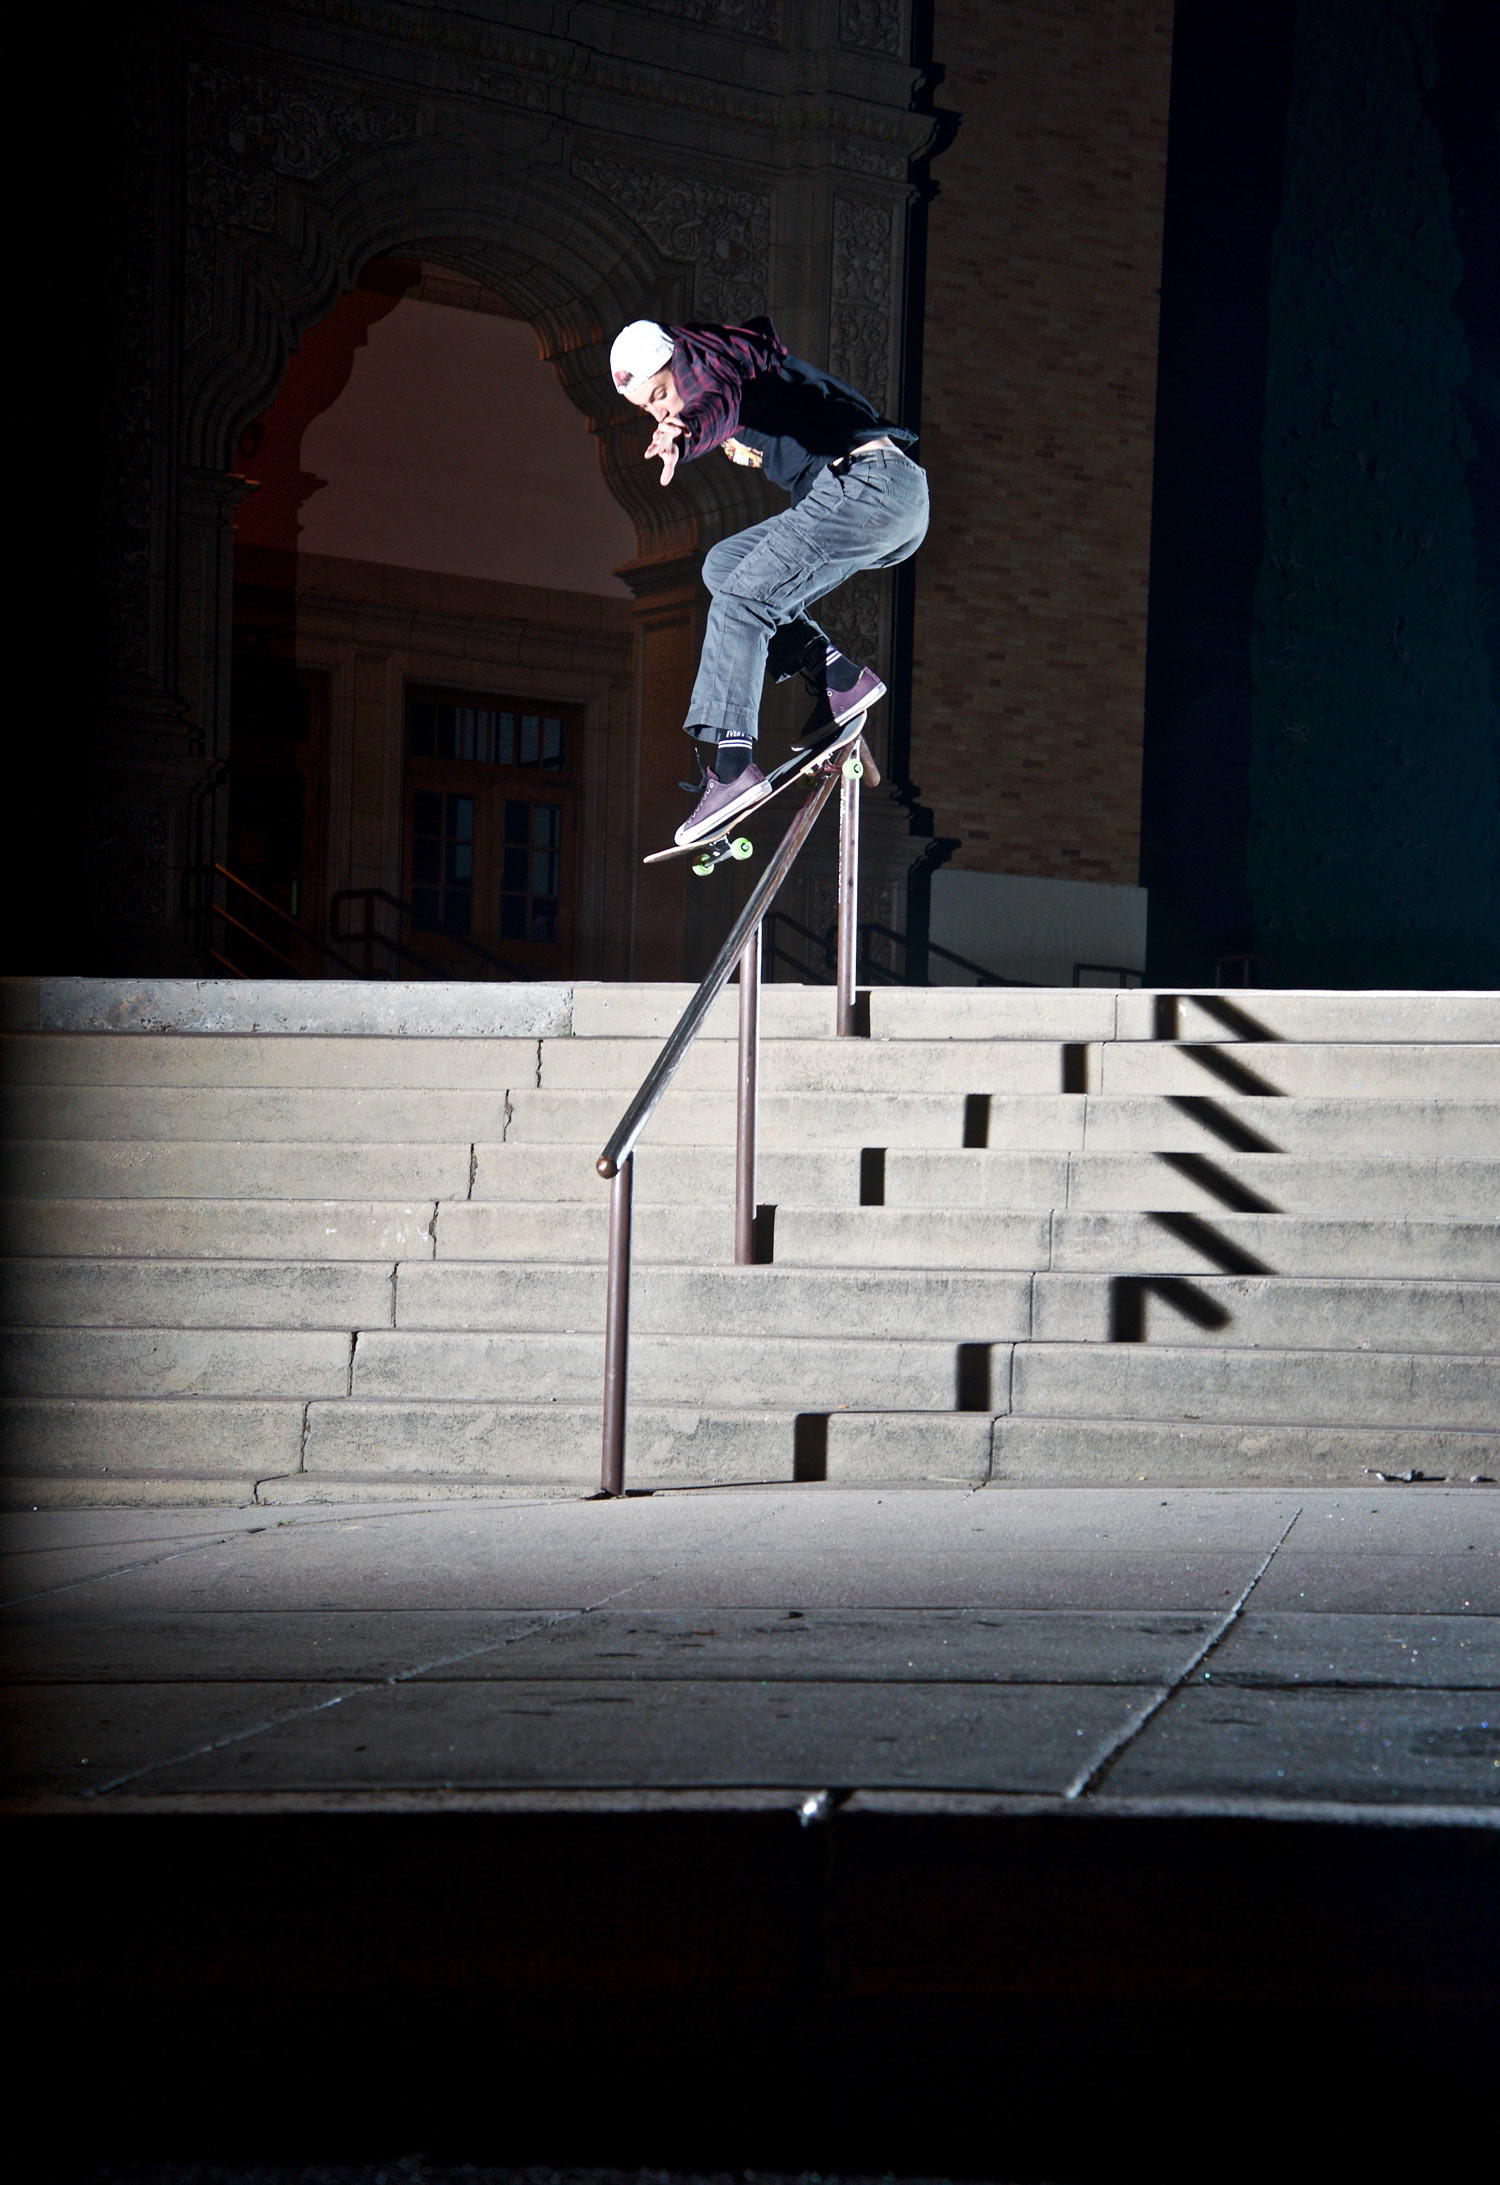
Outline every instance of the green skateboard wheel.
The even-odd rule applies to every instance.
[[[864,772],[863,762],[856,754],[846,759],[843,766],[843,772],[846,778],[853,780],[862,779]]]
[[[730,848],[730,855],[737,860],[744,860],[753,855],[754,846],[752,840],[746,836],[740,836],[732,841]]]
[[[711,875],[715,868],[716,860],[710,855],[705,854],[694,861],[690,869],[695,876],[704,877]]]

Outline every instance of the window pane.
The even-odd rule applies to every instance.
[[[557,938],[557,906],[553,903],[536,902],[532,908],[532,939],[535,943],[553,944]]]
[[[446,878],[451,882],[469,883],[472,879],[473,867],[473,854],[472,845],[467,843],[452,843],[448,845]]]
[[[420,931],[433,931],[439,927],[439,896],[437,888],[413,888],[412,899],[413,927]]]
[[[456,709],[451,705],[441,705],[436,706],[435,755],[441,758],[452,758],[455,754],[455,727]]]
[[[519,760],[522,765],[537,765],[540,754],[540,720],[538,716],[522,715],[520,726],[520,745]]]
[[[414,796],[414,834],[440,836],[442,832],[442,799],[440,793],[420,791]]]
[[[507,799],[504,806],[503,835],[506,843],[526,844],[530,841],[531,823],[531,806],[526,801]]]
[[[449,834],[458,840],[469,841],[473,840],[475,800],[469,797],[451,796],[449,800]]]
[[[412,755],[429,757],[434,754],[435,708],[431,702],[413,704],[410,709],[410,748]]]
[[[528,853],[524,847],[509,845],[504,848],[502,855],[502,888],[509,892],[526,892],[527,883]]]
[[[502,896],[500,906],[500,938],[504,941],[524,941],[526,937],[526,902],[523,896]]]
[[[554,848],[560,846],[562,813],[560,807],[546,804],[539,804],[533,807],[534,819],[532,839],[539,846]]]
[[[537,850],[532,852],[532,868],[531,891],[535,896],[554,897],[558,892],[558,876],[559,860],[555,851]]]
[[[543,752],[544,764],[550,767],[560,767],[563,762],[562,722],[559,718],[546,718],[543,724]]]
[[[450,890],[445,894],[442,927],[449,935],[464,936],[469,935],[471,923],[471,897],[468,890]]]
[[[412,854],[412,878],[414,884],[434,884],[440,879],[441,857],[441,845],[436,839],[418,838],[413,841]]]
[[[515,757],[515,715],[509,711],[498,714],[497,762],[503,765],[513,765]]]

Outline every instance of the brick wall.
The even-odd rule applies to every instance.
[[[933,167],[941,191],[931,207],[921,451],[933,485],[933,531],[918,557],[912,771],[941,833],[963,838],[952,862],[970,869],[1124,883],[1137,881],[1154,391],[1172,0],[937,0],[933,51],[946,70],[937,101],[964,116],[957,138]]]

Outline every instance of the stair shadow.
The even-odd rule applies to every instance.
[[[1244,1040],[1257,1043],[1281,1043],[1281,1035],[1276,1034],[1238,1005],[1217,994],[1196,993],[1188,997],[1163,992],[1155,997],[1153,1013],[1153,1036],[1156,1040],[1178,1042],[1180,1035],[1181,1002],[1189,998],[1209,1016]]]
[[[1116,1343],[1145,1343],[1147,1297],[1158,1297],[1198,1328],[1218,1330],[1229,1326],[1233,1315],[1222,1304],[1204,1294],[1191,1280],[1180,1276],[1150,1276],[1126,1275],[1111,1277],[1109,1289],[1109,1341]]]
[[[1199,1215],[1184,1211],[1161,1210],[1149,1213],[1147,1218],[1209,1258],[1221,1273],[1271,1275],[1275,1270],[1216,1229]]]
[[[1191,1119],[1234,1150],[1245,1152],[1281,1152],[1281,1148],[1215,1099],[1203,1095],[1169,1094],[1164,1096],[1168,1104]]]
[[[829,1415],[824,1413],[799,1413],[794,1419],[793,1442],[793,1483],[826,1482],[828,1474]]]
[[[1272,1213],[1281,1211],[1277,1206],[1243,1184],[1239,1180],[1206,1156],[1194,1153],[1160,1151],[1154,1157],[1195,1183],[1230,1211]]]

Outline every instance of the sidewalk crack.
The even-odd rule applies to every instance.
[[[1168,1686],[1161,1688],[1139,1717],[1122,1728],[1065,1790],[1064,1798],[1070,1801],[1094,1793],[1127,1749],[1224,1640],[1242,1614],[1250,1598],[1303,1512],[1300,1503],[1235,1601]]]
[[[397,1670],[369,1682],[347,1684],[345,1689],[325,1698],[269,1714],[183,1752],[148,1761],[78,1793],[85,1801],[103,1797],[132,1783],[266,1735],[289,1724],[321,1714],[347,1702],[411,1682],[436,1670],[481,1658],[568,1622],[581,1619],[653,1584],[681,1562],[681,1555],[668,1558],[662,1568],[646,1573],[575,1609],[538,1612],[523,1630],[512,1629],[495,1638]],[[756,1519],[748,1517],[732,1522],[698,1548],[698,1561],[736,1532],[745,1530]]]

